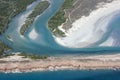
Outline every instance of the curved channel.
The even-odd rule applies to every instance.
[[[22,20],[22,17],[31,12],[36,5],[37,5],[40,0],[38,0],[36,1],[26,8],[26,10],[22,12],[13,18],[8,25],[8,28],[2,36],[0,36],[0,39],[6,44],[12,48],[13,50],[18,51],[30,53],[41,54],[51,54],[49,55],[58,54],[71,54],[78,53],[76,54],[89,53],[108,52],[119,52],[120,50],[119,43],[115,43],[118,45],[116,46],[106,47],[104,46],[100,47],[99,44],[103,43],[105,41],[111,36],[116,37],[114,36],[118,36],[119,32],[120,19],[120,15],[117,14],[112,21],[110,21],[108,26],[108,30],[102,38],[92,46],[87,47],[83,48],[70,48],[64,47],[56,43],[52,35],[48,29],[47,27],[47,23],[49,19],[53,16],[60,7],[63,4],[64,0],[48,0],[50,1],[50,5],[49,8],[46,9],[43,14],[39,15],[34,22],[30,28],[25,32],[24,36],[21,36],[19,32],[21,21],[19,20]],[[34,38],[31,37],[32,32],[34,32],[34,35],[32,35]],[[7,38],[8,34],[10,37],[10,39]],[[118,41],[119,41],[119,39],[115,40]],[[117,31],[116,29],[117,27]]]

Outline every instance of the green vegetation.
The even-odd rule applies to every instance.
[[[0,57],[4,55],[4,51],[9,50],[8,46],[4,45],[1,41],[0,43]]]
[[[30,4],[35,0],[0,0],[0,34],[2,34],[5,30],[7,26],[9,21],[12,17],[16,15],[22,11]]]
[[[0,34],[1,36],[2,32],[3,34],[6,29],[8,24],[12,17],[13,17],[22,11],[25,10],[26,7],[30,4],[36,0],[0,0]],[[9,50],[8,46],[7,46],[0,41],[0,56],[4,54],[4,51]]]
[[[43,56],[32,54],[21,53],[17,55],[22,56],[24,57],[22,58],[26,58],[35,59],[47,59],[49,57],[47,56]]]
[[[59,9],[53,17],[49,20],[48,25],[49,30],[53,33],[53,35],[57,36],[61,36],[64,37],[65,35],[63,31],[62,33],[62,31],[58,29],[58,25],[59,26],[66,21],[66,17],[63,15],[65,15],[65,11],[63,10],[68,9],[74,6],[73,5],[74,0],[64,0],[64,2],[60,9]]]
[[[25,22],[25,25],[24,23],[20,30],[20,33],[23,35],[26,30],[27,28],[28,30],[28,27],[32,24],[36,17],[45,11],[45,8],[46,10],[49,6],[49,2],[47,1],[43,1],[39,3],[35,8],[31,14],[30,14]]]

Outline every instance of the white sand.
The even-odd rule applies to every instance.
[[[109,39],[108,37],[108,41],[107,39],[104,43],[100,44],[100,46],[114,46],[114,40],[111,36]]]
[[[58,43],[64,46],[71,47],[85,47],[90,45],[95,42],[96,42],[101,39],[101,38],[104,34],[106,32],[108,23],[109,23],[116,14],[118,14],[118,12],[120,9],[120,0],[114,0],[113,2],[109,3],[104,3],[104,4],[102,7],[100,3],[99,6],[96,6],[101,8],[97,8],[99,9],[93,11],[90,15],[86,17],[84,16],[81,18],[77,20],[72,24],[72,28],[68,30],[66,34],[68,36],[64,38],[55,38]],[[109,40],[107,44],[104,45],[109,46]],[[111,44],[111,39],[110,42]]]
[[[13,73],[20,72],[26,72],[30,71],[28,72],[35,71],[44,71],[51,70],[49,71],[58,70],[67,70],[65,69],[69,70],[78,69],[76,70],[81,69],[79,70],[83,69],[87,69],[85,70],[92,69],[118,69],[116,70],[120,69],[120,54],[114,54],[112,55],[96,55],[92,56],[94,55],[88,56],[87,55],[81,56],[73,56],[67,55],[63,57],[64,56],[58,57],[49,57],[46,59],[42,59],[34,60],[27,58],[23,58],[20,56],[18,56],[16,55],[5,58],[1,58],[0,61],[1,62],[0,67],[0,72],[15,72]]]
[[[29,34],[29,38],[33,40],[35,40],[38,36],[38,35],[35,30],[36,29],[32,29],[32,30]]]

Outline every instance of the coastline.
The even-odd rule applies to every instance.
[[[24,35],[24,33],[28,27],[32,24],[37,16],[41,14],[48,8],[50,4],[49,1],[45,1],[47,0],[43,1],[40,1],[35,7],[31,13],[32,14],[29,14],[25,22],[24,20],[24,23],[26,24],[23,24],[20,30],[21,35]],[[44,6],[44,7],[41,6],[45,5]]]
[[[79,19],[78,19],[72,23],[72,27],[68,30],[67,30],[65,34],[67,36],[62,38],[56,37],[55,38],[56,42],[61,45],[68,47],[77,48],[81,48],[92,45],[93,44],[100,40],[105,33],[107,32],[107,28],[110,22],[115,16],[115,15],[119,14],[120,6],[119,6],[120,1],[119,0],[115,0],[109,3],[104,3],[102,6],[102,3],[97,5],[97,9],[92,11],[89,16],[83,16]],[[99,45],[97,46],[110,46],[114,45],[114,38],[111,38],[107,39],[107,40],[103,42]],[[80,34],[81,35],[76,35],[76,34]],[[109,43],[111,44],[108,44]]]
[[[1,58],[0,61],[1,65],[0,63],[0,72],[11,73],[27,72],[40,71],[48,71],[65,70],[90,70],[105,69],[105,70],[109,69],[116,70],[120,69],[120,54],[106,55],[87,55],[79,56],[67,55],[63,57],[64,56],[60,56],[54,57],[56,56],[52,57],[54,56],[49,57],[46,59],[35,59],[37,60],[28,58],[22,58],[22,56],[18,56],[19,53],[15,54],[14,56],[10,56],[5,58]]]

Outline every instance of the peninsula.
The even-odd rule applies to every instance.
[[[61,37],[61,36],[64,37],[65,36],[64,32],[63,32],[57,27],[59,26],[65,22],[66,22],[67,16],[65,16],[65,10],[68,9],[72,8],[75,1],[76,0],[64,0],[64,3],[62,5],[53,17],[49,19],[51,20],[48,21],[48,28],[51,32],[53,35]],[[57,21],[56,22],[56,20],[57,20]]]
[[[22,26],[20,30],[21,35],[24,35],[24,33],[28,28],[34,21],[37,16],[41,14],[48,8],[50,4],[49,1],[40,1],[38,5],[36,6],[32,12],[27,18],[27,19],[23,25]]]

